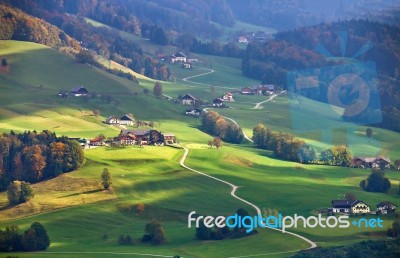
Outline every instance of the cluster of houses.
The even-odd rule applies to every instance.
[[[255,85],[251,87],[245,87],[241,89],[239,93],[243,95],[260,95],[258,96],[267,95],[271,95],[274,93],[275,89],[275,85],[271,84],[262,84],[260,85]]]
[[[332,208],[328,208],[328,215],[339,214],[337,213],[344,214],[378,214],[376,215],[395,213],[397,208],[397,206],[390,202],[386,201],[379,202],[376,206],[376,211],[372,211],[370,206],[364,202],[360,200],[332,200],[331,205],[332,203]]]
[[[192,63],[198,61],[198,59],[190,58],[182,52],[180,51],[174,54],[169,57],[169,61],[174,64],[175,63],[181,63],[183,68],[187,69],[191,69],[192,67]],[[162,58],[165,60],[165,57]]]
[[[177,143],[175,134],[167,133],[163,133],[156,130],[121,130],[120,134],[112,140],[112,144],[125,145],[137,145],[141,146],[146,145],[156,145],[173,144]]]
[[[262,31],[257,31],[259,32],[252,32],[245,34],[239,35],[237,38],[238,42],[240,43],[244,43],[246,44],[250,42],[258,42],[263,43],[273,38],[272,35]]]
[[[227,102],[235,102],[234,96],[235,94],[250,95],[254,95],[265,96],[274,94],[275,86],[271,84],[264,85],[266,84],[262,84],[260,85],[255,85],[251,87],[245,87],[239,90],[229,91],[231,92],[226,92],[220,97],[213,99],[211,103],[203,103],[203,106],[209,106],[221,108],[228,107],[224,104]],[[186,105],[195,105],[199,100],[195,97],[190,94],[187,94],[177,99],[176,103]],[[188,115],[195,115],[191,113],[196,113],[196,117],[198,112],[193,109],[191,110],[187,110],[186,113]]]
[[[109,145],[113,146],[117,145],[121,146],[134,145],[142,146],[147,145],[155,145],[159,146],[169,144],[173,144],[177,143],[176,136],[170,133],[163,133],[156,130],[121,130],[118,136],[115,137],[106,141],[104,138],[98,137],[89,140],[87,143],[90,146],[98,146]]]
[[[70,92],[64,91],[66,90],[61,90],[58,95],[59,95],[59,97],[65,98],[69,96],[71,93],[71,95],[77,97],[86,96],[90,93],[89,92],[84,86],[77,86],[70,90]]]
[[[357,168],[390,168],[390,164],[391,162],[390,158],[386,157],[354,157],[351,162],[351,166]]]

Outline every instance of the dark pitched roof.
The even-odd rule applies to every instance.
[[[127,121],[134,121],[134,119],[127,114],[123,115],[120,119],[120,120]]]
[[[252,89],[249,87],[245,87],[240,90],[242,91],[250,91],[251,93]]]
[[[391,206],[398,207],[392,203],[388,201],[383,201],[381,202],[376,205],[378,208],[381,207],[389,206],[389,207]]]
[[[77,86],[75,87],[70,91],[74,93],[75,92],[80,92],[78,91],[84,92],[88,92],[86,88],[82,86]]]
[[[386,161],[386,162],[390,163],[390,158],[386,157],[357,157],[353,158],[353,161],[358,160],[360,160],[366,163],[372,163],[376,162],[380,160]]]
[[[195,97],[189,94],[184,95],[181,99],[188,99],[197,100]]]
[[[181,52],[178,52],[174,54],[173,57],[186,57],[186,55],[185,54]]]
[[[350,208],[359,203],[362,203],[368,206],[370,206],[364,202],[360,200],[332,200],[332,207],[335,208]]]
[[[353,201],[343,200],[332,200],[332,207],[337,208],[350,208]]]
[[[124,135],[128,135],[130,134],[138,136],[143,136],[149,134],[149,131],[145,130],[121,130],[120,134]]]
[[[225,101],[221,100],[223,99],[217,98],[213,100],[213,103],[222,103]]]

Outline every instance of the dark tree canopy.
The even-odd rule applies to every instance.
[[[366,180],[362,180],[360,183],[361,188],[366,191],[371,192],[380,192],[385,193],[390,189],[391,185],[390,180],[386,177],[384,172],[379,170],[373,170],[373,171]]]
[[[39,133],[27,131],[27,132],[16,134],[12,131],[9,135],[5,133],[0,135],[0,156],[3,157],[0,161],[0,189],[4,190],[12,182],[16,180],[30,182],[36,182],[59,175],[61,173],[73,171],[80,167],[84,161],[84,154],[82,149],[77,141],[70,140],[66,137],[58,137],[53,133],[49,131],[43,131]]]
[[[154,86],[153,89],[153,93],[155,97],[160,98],[163,94],[163,89],[161,83],[157,81]]]

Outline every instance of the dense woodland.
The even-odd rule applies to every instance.
[[[0,39],[10,39],[30,41],[46,45],[59,49],[65,45],[70,46],[74,49],[71,53],[76,53],[81,49],[88,49],[92,56],[96,54],[102,55],[126,66],[139,73],[152,78],[162,80],[170,80],[172,75],[168,67],[155,59],[145,55],[139,45],[125,38],[122,38],[116,31],[103,27],[97,28],[89,24],[82,18],[64,13],[52,12],[45,9],[39,9],[37,5],[40,2],[27,2],[25,6],[25,1],[17,1],[12,3],[20,7],[25,11],[42,19],[35,18],[26,14],[20,10],[4,5],[0,5],[0,16],[7,26],[0,28]],[[147,31],[157,36],[154,40],[159,44],[163,37],[157,35],[158,28],[144,25]],[[48,24],[50,23],[58,27]]]
[[[244,75],[286,88],[286,73],[293,70],[317,68],[354,61],[350,59],[336,59],[328,58],[316,52],[316,47],[320,44],[335,57],[341,57],[340,40],[338,36],[341,31],[347,31],[348,37],[344,57],[352,57],[369,41],[373,47],[361,55],[356,57],[357,61],[374,61],[377,67],[379,91],[382,105],[383,121],[378,125],[391,130],[400,131],[400,84],[399,80],[400,58],[400,28],[373,22],[361,20],[357,21],[353,20],[297,29],[292,31],[277,33],[275,40],[261,44],[249,44],[242,60],[242,71]],[[321,90],[326,92],[326,88]]]
[[[21,180],[32,183],[57,176],[62,173],[75,170],[83,164],[84,160],[84,153],[78,141],[70,140],[66,137],[57,137],[56,134],[49,131],[44,131],[40,133],[34,131],[16,134],[13,132],[0,135],[0,190],[6,189],[9,184],[15,180]]]
[[[61,30],[54,26],[40,19],[28,15],[17,9],[8,7],[0,4],[0,40],[14,40],[29,41],[49,46],[53,48],[59,49],[63,47],[70,47],[76,50],[80,49],[79,43]]]

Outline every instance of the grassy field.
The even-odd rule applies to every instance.
[[[275,159],[270,151],[256,149],[248,143],[237,145],[226,144],[220,149],[210,149],[206,144],[212,137],[199,130],[200,119],[184,116],[183,112],[187,107],[142,94],[142,88],[151,89],[155,82],[140,76],[139,85],[88,66],[79,64],[72,58],[40,45],[13,41],[0,41],[0,57],[6,56],[10,64],[9,72],[0,74],[0,132],[48,129],[64,135],[90,138],[102,133],[108,136],[114,136],[122,129],[103,124],[105,116],[133,113],[137,119],[156,122],[156,130],[174,133],[181,144],[190,149],[187,165],[240,186],[236,194],[262,208],[275,209],[285,215],[299,214],[304,215],[316,214],[319,209],[329,207],[331,200],[350,192],[373,207],[380,201],[388,200],[400,206],[400,199],[396,194],[400,179],[400,174],[393,172],[387,173],[393,185],[388,194],[366,193],[358,187],[360,181],[368,176],[369,170],[353,169],[316,165],[304,165]],[[28,203],[12,207],[8,206],[5,193],[0,193],[0,228],[11,223],[18,224],[24,231],[33,221],[40,221],[48,230],[52,244],[47,252],[34,254],[18,254],[19,257],[70,257],[72,252],[79,257],[115,257],[116,253],[173,255],[177,254],[187,257],[217,257],[240,256],[252,254],[268,254],[273,257],[284,257],[292,253],[279,253],[308,248],[307,243],[289,235],[270,230],[260,230],[258,234],[245,238],[220,241],[199,241],[194,238],[195,229],[187,229],[187,214],[192,210],[209,215],[230,215],[242,206],[255,215],[254,209],[229,196],[230,188],[216,181],[181,168],[178,164],[184,150],[167,147],[150,147],[128,147],[119,149],[103,147],[85,150],[86,164],[79,170],[33,185],[36,197]],[[236,109],[218,110],[221,114],[234,118],[251,137],[251,129],[260,121],[275,131],[292,132],[288,97],[282,96],[264,104],[262,109],[252,110],[256,102],[264,101],[266,97],[252,96],[237,96],[237,102],[229,104]],[[297,229],[297,233],[306,236],[324,246],[342,245],[363,240],[381,237],[382,230],[359,229],[352,228],[345,230]],[[192,79],[199,83],[238,87],[254,82],[241,76],[239,60],[216,57],[208,57],[212,62],[215,73]],[[210,87],[183,82],[178,79],[205,72],[195,68],[187,71],[176,66],[178,81],[174,83],[163,83],[165,94],[175,96],[188,92],[205,99],[211,99]],[[167,242],[160,246],[147,245],[138,241],[144,232],[144,225],[153,218],[159,218],[165,230]],[[399,134],[374,127],[373,141],[380,141],[382,153],[394,159],[400,157],[400,149],[397,145]],[[77,85],[84,85],[90,91],[110,94],[114,102],[107,104],[96,98],[86,100],[79,98],[60,99],[57,95],[60,89],[68,90]],[[304,104],[305,113],[324,124],[330,125],[343,123],[324,116],[324,110],[311,102]],[[365,127],[359,125],[350,136],[359,142],[354,152],[368,148],[376,142],[365,142]],[[111,172],[114,183],[111,191],[101,190],[100,173],[106,166]],[[319,148],[326,146],[314,131],[297,135],[308,141],[315,142]],[[117,241],[120,234],[130,234],[135,240],[134,246],[118,246]],[[346,133],[338,129],[335,133],[335,141],[344,141]],[[145,203],[145,211],[141,214],[135,213],[135,205]],[[100,109],[101,115],[97,117],[93,115],[92,109]],[[393,221],[388,217],[385,221],[385,228]],[[224,89],[216,88],[217,94],[222,93]]]

